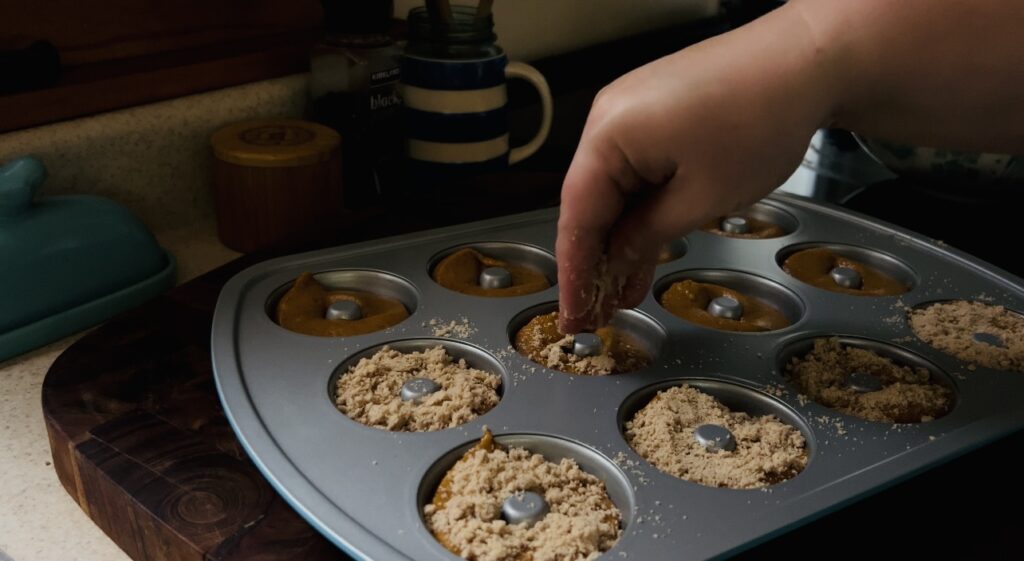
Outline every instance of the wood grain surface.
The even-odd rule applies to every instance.
[[[209,332],[213,308],[221,283],[250,261],[244,259],[196,280],[105,325],[75,344],[56,360],[43,385],[43,407],[57,474],[64,487],[96,524],[136,561],[235,560],[343,560],[350,559],[318,534],[285,504],[245,456],[222,413],[214,387],[209,357]]]

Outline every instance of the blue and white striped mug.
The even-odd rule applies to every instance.
[[[403,58],[401,73],[401,90],[403,98],[408,156],[415,171],[433,177],[447,177],[473,175],[501,170],[528,157],[538,150],[548,136],[552,119],[552,101],[549,87],[542,74],[530,65],[520,62],[510,62],[500,50],[495,56],[466,60],[427,58],[407,53]],[[511,148],[509,138],[506,79],[524,79],[536,88],[540,96],[543,111],[539,130],[528,143]]]

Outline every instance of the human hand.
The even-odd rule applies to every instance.
[[[715,218],[753,203],[781,184],[798,166],[814,131],[828,121],[835,98],[834,61],[817,43],[813,32],[797,11],[786,6],[741,29],[685,49],[630,72],[602,90],[594,102],[579,145],[563,185],[556,251],[559,269],[560,329],[569,334],[605,325],[614,309],[638,306],[651,286],[660,246]],[[786,37],[777,36],[779,27],[791,29]]]
[[[1024,84],[1020,71],[1020,30],[1024,22],[1019,0],[857,0],[789,0],[785,5],[747,25],[634,70],[604,89],[596,99],[563,188],[556,252],[559,262],[560,328],[569,334],[604,324],[615,308],[636,306],[647,294],[660,246],[715,217],[753,203],[779,185],[796,167],[815,128],[831,123],[872,137],[911,144],[981,152],[1024,154]]]

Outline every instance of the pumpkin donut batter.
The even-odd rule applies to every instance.
[[[718,217],[713,221],[706,224],[701,228],[703,231],[717,235],[726,237],[746,239],[766,239],[780,237],[788,234],[782,227],[774,223],[742,214],[731,214],[733,215]],[[723,220],[735,217],[744,218],[748,229],[745,233],[730,232],[722,229],[722,224]]]
[[[468,295],[491,297],[508,297],[526,295],[544,290],[552,286],[544,274],[525,266],[489,257],[471,248],[463,248],[445,257],[433,267],[432,276],[435,282],[448,289]],[[492,267],[501,267],[511,274],[511,285],[503,288],[487,288],[480,285],[480,276],[483,270]]]
[[[908,286],[875,268],[822,247],[818,247],[799,251],[787,257],[783,264],[783,270],[795,278],[813,286],[830,291],[859,296],[886,296],[903,294],[909,290]],[[831,275],[832,270],[841,267],[851,269],[860,275],[861,283],[860,288],[850,288],[839,285]]]
[[[685,279],[674,283],[660,295],[659,301],[664,308],[674,315],[691,322],[721,330],[744,332],[761,332],[781,329],[790,325],[789,320],[777,309],[764,302],[723,286]],[[724,296],[733,298],[743,306],[743,314],[738,320],[715,316],[708,311],[708,307],[713,299]]]
[[[582,357],[573,353],[574,341],[573,335],[564,335],[557,329],[557,311],[534,317],[516,333],[514,344],[516,350],[528,358],[546,367],[573,374],[594,375],[604,375],[635,371],[645,367],[652,361],[647,354],[630,335],[615,327],[607,326],[597,329],[594,333],[602,340],[601,351],[598,355]]]
[[[363,291],[345,290],[327,291],[308,271],[299,276],[288,291],[281,297],[276,309],[276,320],[279,325],[294,332],[315,336],[336,337],[359,335],[379,331],[398,324],[410,315],[402,301]],[[352,320],[326,318],[328,307],[335,302],[347,300],[358,303],[363,317]]]

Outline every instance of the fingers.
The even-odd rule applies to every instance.
[[[559,218],[556,251],[558,270],[560,313],[560,329],[567,334],[595,327],[610,312],[611,299],[603,273],[606,268],[603,264],[608,233],[622,212],[624,198],[620,184],[625,164],[624,158],[613,150],[599,150],[584,140],[579,148],[563,184],[561,213]]]
[[[626,192],[637,191],[636,180],[625,187],[612,174],[607,160],[589,159],[578,154],[563,187],[563,201],[556,246],[559,269],[560,299],[560,329],[567,334],[591,329],[607,324],[616,308],[633,308],[645,298],[652,281],[661,245],[700,224],[705,210],[700,204],[688,213],[674,211],[686,197],[681,186],[670,180],[668,185],[649,188],[635,195],[642,202],[625,211]]]
[[[661,245],[698,225],[708,211],[706,200],[687,198],[682,177],[677,176],[675,162],[657,149],[665,143],[656,142],[648,149],[636,151],[637,146],[646,146],[657,123],[644,113],[625,118],[638,108],[632,103],[622,104],[623,97],[612,92],[601,95],[593,108],[578,149],[564,183],[556,249],[559,272],[560,328],[565,334],[594,329],[607,323],[616,308],[633,307],[643,300],[649,290]],[[620,146],[618,142],[627,142],[639,156],[634,162]]]
[[[779,10],[753,24],[654,61],[619,78],[595,98],[579,148],[565,180],[556,247],[559,268],[560,328],[568,334],[596,327],[608,319],[615,307],[634,307],[648,295],[661,246],[715,218],[755,201],[783,181],[799,163],[811,134],[827,118],[829,104],[812,88],[820,61],[808,57],[803,44],[765,50],[786,26],[785,11]]]
[[[662,244],[698,227],[713,210],[711,198],[699,190],[687,189],[681,176],[672,175],[664,185],[651,186],[642,181],[622,154],[613,149],[598,151],[584,141],[578,151],[564,183],[556,249],[559,270],[560,328],[564,333],[592,330],[607,323],[616,309],[634,307],[644,299],[650,287]],[[627,197],[638,202],[626,209]]]
[[[638,306],[645,298],[650,288],[653,278],[656,262],[642,263],[635,272],[627,277],[624,287],[616,303],[617,307],[622,308],[632,308]]]

